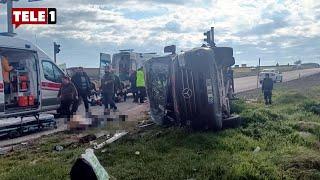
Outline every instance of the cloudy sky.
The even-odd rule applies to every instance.
[[[291,63],[299,58],[304,62],[315,62],[320,63],[320,0],[314,0],[46,0],[30,3],[25,0],[21,0],[13,5],[17,7],[53,7],[58,9],[58,25],[21,25],[16,31],[20,37],[27,39],[37,44],[52,56],[53,41],[55,41],[62,45],[61,52],[58,56],[58,63],[66,62],[68,66],[76,66],[99,67],[99,52],[114,53],[121,49],[131,48],[138,52],[153,52],[162,53],[164,46],[174,44],[181,50],[185,50],[200,46],[203,42],[203,32],[214,26],[216,30],[215,38],[217,46],[230,46],[234,48],[234,55],[236,59],[236,64],[246,63],[255,66],[260,56],[264,66],[277,63],[284,64]],[[0,31],[6,31],[6,7],[0,4]]]

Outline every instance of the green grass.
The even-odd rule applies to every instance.
[[[111,176],[120,179],[298,179],[320,179],[320,119],[318,110],[320,95],[319,88],[313,88],[307,93],[302,94],[294,91],[287,93],[279,90],[275,92],[274,105],[266,107],[260,98],[255,102],[248,103],[243,100],[235,101],[232,105],[234,113],[240,114],[243,119],[243,125],[238,128],[225,130],[218,132],[193,132],[180,128],[175,127],[167,128],[157,127],[141,132],[128,135],[117,142],[105,147],[103,152],[97,150],[96,155]],[[88,145],[73,144],[60,152],[51,151],[54,145],[63,144],[65,138],[71,134],[60,133],[54,136],[47,137],[24,149],[16,151],[0,158],[0,179],[67,179],[72,164]],[[260,146],[260,151],[254,154],[254,150]],[[137,150],[140,154],[136,155]]]

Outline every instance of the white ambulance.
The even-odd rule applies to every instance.
[[[0,118],[19,117],[37,114],[45,111],[56,110],[59,106],[60,103],[57,97],[58,92],[61,85],[61,79],[65,74],[50,58],[45,52],[30,42],[16,37],[0,35],[0,54],[1,62],[5,56],[13,70],[9,74],[9,78],[10,82],[5,84],[10,84],[9,88],[5,90],[3,78],[3,70],[1,65],[0,68],[0,91]]]

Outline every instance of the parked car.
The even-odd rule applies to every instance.
[[[278,82],[282,82],[283,78],[282,73],[275,69],[266,69],[262,70],[259,74],[259,78],[260,84],[262,83],[263,79],[264,79],[266,74],[269,74],[269,76],[275,83]]]

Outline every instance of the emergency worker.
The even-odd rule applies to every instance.
[[[78,93],[78,97],[81,98],[84,104],[87,113],[89,110],[89,106],[88,97],[90,94],[91,86],[90,79],[87,74],[83,69],[84,68],[80,67],[76,70],[78,71],[73,75],[71,79],[77,89]]]
[[[77,103],[78,98],[78,94],[77,90],[75,86],[71,81],[69,77],[65,76],[62,79],[62,84],[60,89],[58,93],[58,98],[60,98],[61,102],[59,110],[60,114],[66,117],[68,121],[69,119],[70,121],[71,114],[74,113],[71,109],[72,108],[74,103]]]
[[[102,91],[103,101],[105,108],[105,114],[109,114],[109,104],[111,109],[112,108],[115,112],[117,110],[117,106],[116,106],[114,101],[115,89],[116,79],[115,75],[111,72],[111,69],[108,65],[105,70],[105,73],[101,81],[101,87]]]
[[[14,70],[14,68],[13,67],[9,65],[8,58],[8,56],[4,55],[1,57],[2,73],[4,85],[4,94],[6,95],[10,94],[10,72]],[[9,97],[7,96],[5,96],[5,102],[8,103],[9,103],[8,100]]]
[[[273,85],[273,81],[269,76],[269,74],[266,74],[264,79],[262,83],[262,91],[264,95],[265,103],[266,105],[271,104],[272,104],[272,95]]]
[[[130,76],[129,80],[130,82],[130,89],[133,95],[134,101],[132,102],[137,103],[138,101],[137,94],[136,79],[136,71],[132,70]]]
[[[145,88],[145,83],[143,67],[139,68],[136,74],[136,80],[137,94],[136,98],[138,98],[138,99],[135,100],[138,101],[139,98],[139,103],[144,103],[146,91]]]

